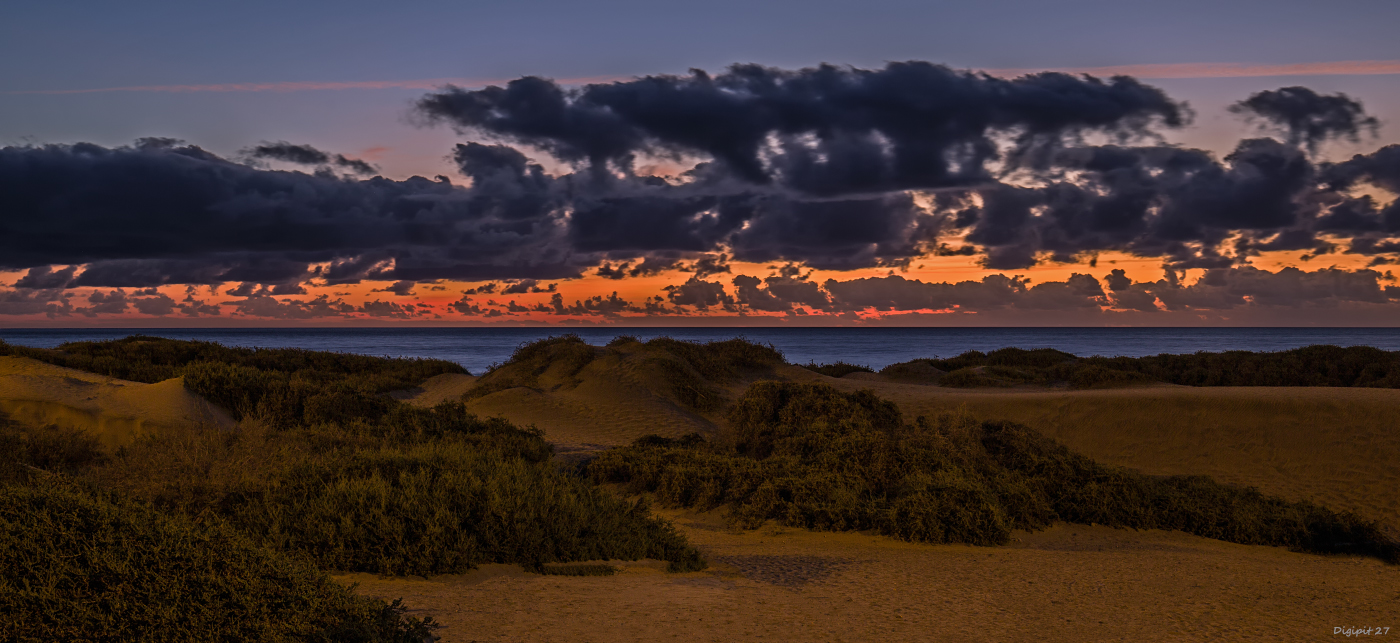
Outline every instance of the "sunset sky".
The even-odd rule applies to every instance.
[[[0,28],[0,327],[567,324],[668,325],[1108,325],[1400,325],[1400,81],[1399,4],[1378,1],[1300,2],[768,2],[339,3],[337,10],[304,3],[32,3],[8,9]]]

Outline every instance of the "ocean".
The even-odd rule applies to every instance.
[[[137,333],[178,339],[210,341],[232,346],[287,347],[399,357],[427,357],[455,361],[477,375],[494,363],[505,361],[519,344],[562,333],[575,333],[591,344],[601,345],[619,335],[631,335],[643,340],[664,335],[683,340],[710,341],[741,337],[776,347],[793,363],[844,361],[876,368],[916,358],[949,357],[970,350],[987,351],[1010,346],[1025,348],[1053,348],[1082,356],[1129,356],[1233,350],[1276,351],[1317,344],[1372,346],[1386,350],[1400,350],[1400,328],[770,328],[582,328],[534,327],[526,328],[328,328],[270,329],[0,329],[0,340],[17,345],[52,347],[64,342],[116,339]]]

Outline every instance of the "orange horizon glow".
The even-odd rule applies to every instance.
[[[62,325],[150,324],[179,321],[181,325],[269,324],[310,325],[351,325],[372,322],[388,325],[461,324],[524,325],[590,323],[660,325],[731,325],[740,321],[767,323],[800,321],[805,324],[840,325],[918,320],[954,311],[861,311],[836,313],[807,309],[785,313],[682,308],[663,302],[671,314],[628,312],[606,316],[556,315],[552,312],[510,312],[508,306],[532,308],[549,304],[556,291],[568,307],[595,297],[606,299],[614,295],[637,306],[656,296],[666,298],[666,287],[681,285],[694,274],[676,271],[617,280],[603,278],[591,270],[581,278],[540,282],[541,287],[556,284],[555,291],[509,294],[496,293],[467,295],[462,292],[491,282],[442,281],[416,284],[408,297],[386,291],[393,281],[369,281],[343,285],[303,284],[307,294],[271,297],[277,302],[313,302],[319,298],[356,307],[395,305],[414,312],[406,316],[378,316],[364,312],[298,319],[285,319],[236,314],[234,307],[245,299],[224,294],[238,284],[233,282],[212,286],[167,285],[152,289],[76,288],[69,290],[75,305],[82,305],[92,293],[120,291],[128,295],[156,292],[180,303],[188,297],[219,307],[221,314],[190,317],[177,311],[161,316],[142,314],[133,308],[124,313],[87,316],[80,314],[51,318],[41,314],[12,316],[0,320],[0,325]],[[1161,259],[1110,252],[1098,254],[1093,267],[1086,263],[1047,263],[1023,270],[990,270],[978,264],[976,257],[921,257],[905,270],[874,268],[846,271],[802,270],[808,280],[820,284],[830,279],[839,281],[895,275],[928,283],[976,282],[994,274],[1023,278],[1034,284],[1064,281],[1074,274],[1088,274],[1101,281],[1113,270],[1120,269],[1134,282],[1154,282],[1164,277]],[[1328,255],[1306,259],[1301,252],[1270,252],[1254,258],[1249,265],[1273,272],[1289,266],[1310,271],[1322,268],[1353,270],[1367,268],[1367,258],[1355,255]],[[733,262],[729,272],[708,276],[706,280],[723,284],[727,294],[734,295],[732,280],[737,274],[764,278],[776,273],[777,265]],[[14,284],[23,271],[0,272],[0,284]],[[1205,272],[1201,270],[1187,270],[1182,283],[1195,283]],[[459,304],[478,307],[480,314],[463,314],[452,307]],[[963,312],[958,317],[974,325],[980,321],[975,313]]]

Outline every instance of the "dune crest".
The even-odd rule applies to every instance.
[[[83,430],[97,437],[106,448],[114,448],[127,444],[161,426],[200,425],[230,429],[236,424],[227,413],[185,389],[179,377],[152,384],[128,381],[53,365],[23,357],[0,357],[0,412],[23,424],[38,425],[55,425]]]
[[[666,339],[641,342],[622,337],[605,347],[590,346],[575,337],[540,343],[478,379],[464,396],[470,410],[483,416],[501,416],[519,425],[534,425],[543,430],[548,441],[565,446],[621,446],[650,433],[674,438],[690,433],[713,434],[729,401],[758,379],[808,378],[808,371],[784,364],[778,352],[748,343],[717,343],[702,347]]]

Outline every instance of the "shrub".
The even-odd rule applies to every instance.
[[[90,434],[78,429],[55,426],[26,427],[12,421],[0,413],[0,482],[29,480],[36,475],[77,472],[105,462],[107,458],[98,440]]]
[[[829,377],[839,378],[851,373],[860,372],[864,372],[873,373],[874,371],[868,366],[850,364],[843,361],[827,364],[819,364],[812,362],[800,366],[807,369]]]
[[[89,641],[398,641],[419,643],[429,636],[431,623],[405,617],[401,606],[358,597],[306,564],[249,541],[244,535],[216,523],[198,523],[181,516],[164,514],[138,504],[109,502],[75,490],[45,485],[29,488],[0,484],[0,568],[0,612],[5,615],[7,640],[30,641],[84,640]]]
[[[475,399],[506,389],[520,387],[537,388],[539,377],[552,369],[565,378],[572,378],[597,357],[597,351],[574,333],[560,336],[553,336],[518,346],[506,364],[494,365],[472,389],[467,392],[464,399]]]
[[[276,484],[258,493],[228,500],[225,511],[235,525],[278,548],[304,552],[324,568],[404,575],[422,575],[463,572],[483,563],[516,563],[537,571],[545,563],[595,560],[651,558],[668,561],[673,572],[704,569],[704,561],[667,522],[652,518],[644,505],[627,502],[576,477],[562,475],[550,465],[446,440],[405,449],[362,450],[303,464],[280,477]]]
[[[1400,388],[1400,353],[1360,346],[1345,348],[1321,345],[1276,352],[1233,351],[1179,355],[1164,354],[1144,357],[1081,357],[1051,349],[1004,348],[988,353],[969,351],[949,359],[923,359],[892,365],[880,372],[893,377],[918,380],[910,375],[921,368],[953,371],[938,384],[957,387],[1003,386],[1019,382],[1044,384],[1063,383],[1076,388],[1099,388],[1154,381],[1193,386],[1328,386]]]
[[[730,520],[750,529],[772,519],[786,525],[826,530],[874,530],[906,540],[992,545],[1008,542],[1012,529],[1039,529],[1057,521],[1147,529],[1175,529],[1232,542],[1289,546],[1306,551],[1360,553],[1400,563],[1400,546],[1373,523],[1306,503],[1293,503],[1199,477],[1156,477],[1098,464],[1021,425],[950,415],[905,424],[897,407],[867,391],[847,394],[826,385],[758,382],[731,409],[728,430],[715,442],[643,440],[629,447],[607,452],[590,463],[589,472],[596,482],[624,483],[631,493],[651,492],[664,505],[706,509],[728,504]]]
[[[664,351],[682,359],[705,379],[722,384],[730,383],[746,370],[768,368],[785,362],[782,353],[770,345],[762,345],[740,338],[705,343],[677,340],[667,337],[659,337],[644,343],[647,348],[658,351]]]

